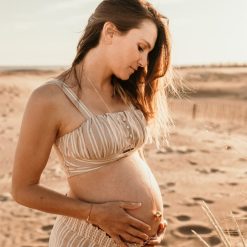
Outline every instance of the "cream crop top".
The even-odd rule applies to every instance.
[[[57,79],[53,80],[49,81],[45,84],[54,84],[60,87],[65,94],[79,111],[85,119],[80,126],[56,139],[55,148],[62,162],[65,173],[69,177],[92,171],[104,167],[112,162],[127,156],[142,147],[147,142],[148,136],[147,125],[146,120],[141,110],[137,109],[131,104],[128,110],[94,115],[86,106],[69,87],[67,84]]]

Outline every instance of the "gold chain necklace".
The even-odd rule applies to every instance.
[[[85,75],[86,78],[90,83],[93,87],[96,92],[101,99],[104,104],[108,110],[109,112],[113,112],[111,110],[105,102],[103,98],[98,91],[91,80]]]

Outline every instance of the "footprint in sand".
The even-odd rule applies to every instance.
[[[207,235],[211,234],[213,230],[210,228],[201,224],[202,223],[191,223],[189,224],[188,224],[180,226],[172,232],[175,236],[181,237],[183,238],[194,237],[194,235],[192,231],[193,229],[197,234],[202,235]]]
[[[241,214],[240,213],[239,211],[232,211],[232,214],[237,215]]]
[[[228,235],[229,236],[235,237],[239,237],[240,236],[238,230],[236,229],[223,229],[224,233]]]
[[[237,186],[239,184],[236,182],[231,182],[229,183],[228,184],[228,185],[233,186]]]
[[[14,112],[14,108],[10,107],[9,110],[9,112]]]
[[[221,242],[220,238],[216,236],[210,236],[212,237],[205,238],[206,242],[211,246],[215,246],[220,244]]]
[[[231,150],[232,148],[233,147],[229,145],[225,145],[227,146],[224,146],[225,150]]]
[[[199,234],[208,234],[212,232],[212,229],[209,228],[205,226],[199,225],[195,225],[191,224],[193,225],[187,225],[179,227],[178,230],[181,234],[187,235],[191,235],[194,234],[190,231],[192,230],[196,231]]]
[[[48,243],[49,242],[49,238],[39,238],[35,240],[39,242]]]
[[[224,173],[222,174],[227,173],[225,171],[217,169],[218,168],[211,168],[210,170],[204,169],[198,169],[197,167],[196,171],[202,174],[218,173]]]
[[[165,185],[167,185],[167,187],[172,187],[176,185],[177,184],[173,182],[169,182]]]
[[[195,150],[193,149],[191,149],[187,147],[181,147],[177,148],[176,152],[180,154],[185,154],[195,152]]]
[[[214,202],[214,201],[200,197],[193,197],[192,199],[195,201],[203,201],[208,204],[213,204]]]
[[[163,204],[163,208],[169,208],[171,206],[168,204]]]
[[[246,162],[247,160],[247,159],[243,158],[239,158],[239,161],[244,162]]]
[[[197,165],[198,165],[198,163],[194,161],[188,160],[189,164],[194,166]]]
[[[239,209],[245,212],[247,212],[247,206],[241,206],[243,207],[239,207]]]
[[[45,225],[40,228],[44,231],[51,231],[53,227],[53,225],[48,224],[50,225]]]
[[[10,200],[10,195],[6,193],[2,193],[4,194],[0,194],[0,200],[1,202],[5,202]]]
[[[0,201],[3,202],[8,201],[8,197],[1,195],[0,196]]]
[[[225,171],[217,169],[218,168],[211,168],[210,171],[212,173],[224,173],[222,174],[227,173]]]
[[[210,172],[208,170],[204,169],[198,169],[198,168],[194,170],[202,174],[209,174]]]
[[[178,219],[180,221],[187,221],[191,220],[191,217],[187,215],[179,215],[175,217],[177,218],[175,219]]]
[[[177,184],[173,182],[169,182],[165,184],[160,184],[159,186],[160,188],[165,190],[166,189],[169,187],[172,187],[176,185]]]

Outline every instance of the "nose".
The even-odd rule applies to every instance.
[[[144,55],[141,55],[138,61],[138,66],[142,67],[146,67],[148,62],[148,60],[147,55],[143,54]]]

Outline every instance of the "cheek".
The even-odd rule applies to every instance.
[[[120,70],[124,68],[129,65],[131,57],[131,52],[126,48],[128,47],[122,47],[119,45],[112,53],[111,59],[111,63],[114,69]]]
[[[137,61],[139,56],[137,48],[136,49],[135,45],[131,45],[133,46],[127,46],[122,49],[123,62],[124,61],[125,61],[125,65],[129,65],[128,66],[132,65]]]
[[[138,60],[139,54],[138,50],[136,46],[137,45],[131,45],[127,42],[128,43],[120,41],[117,45],[113,46],[109,52],[108,51],[108,56],[110,60],[110,65],[114,73],[122,73],[122,71],[125,71],[130,66],[134,64],[134,66],[137,60]]]

